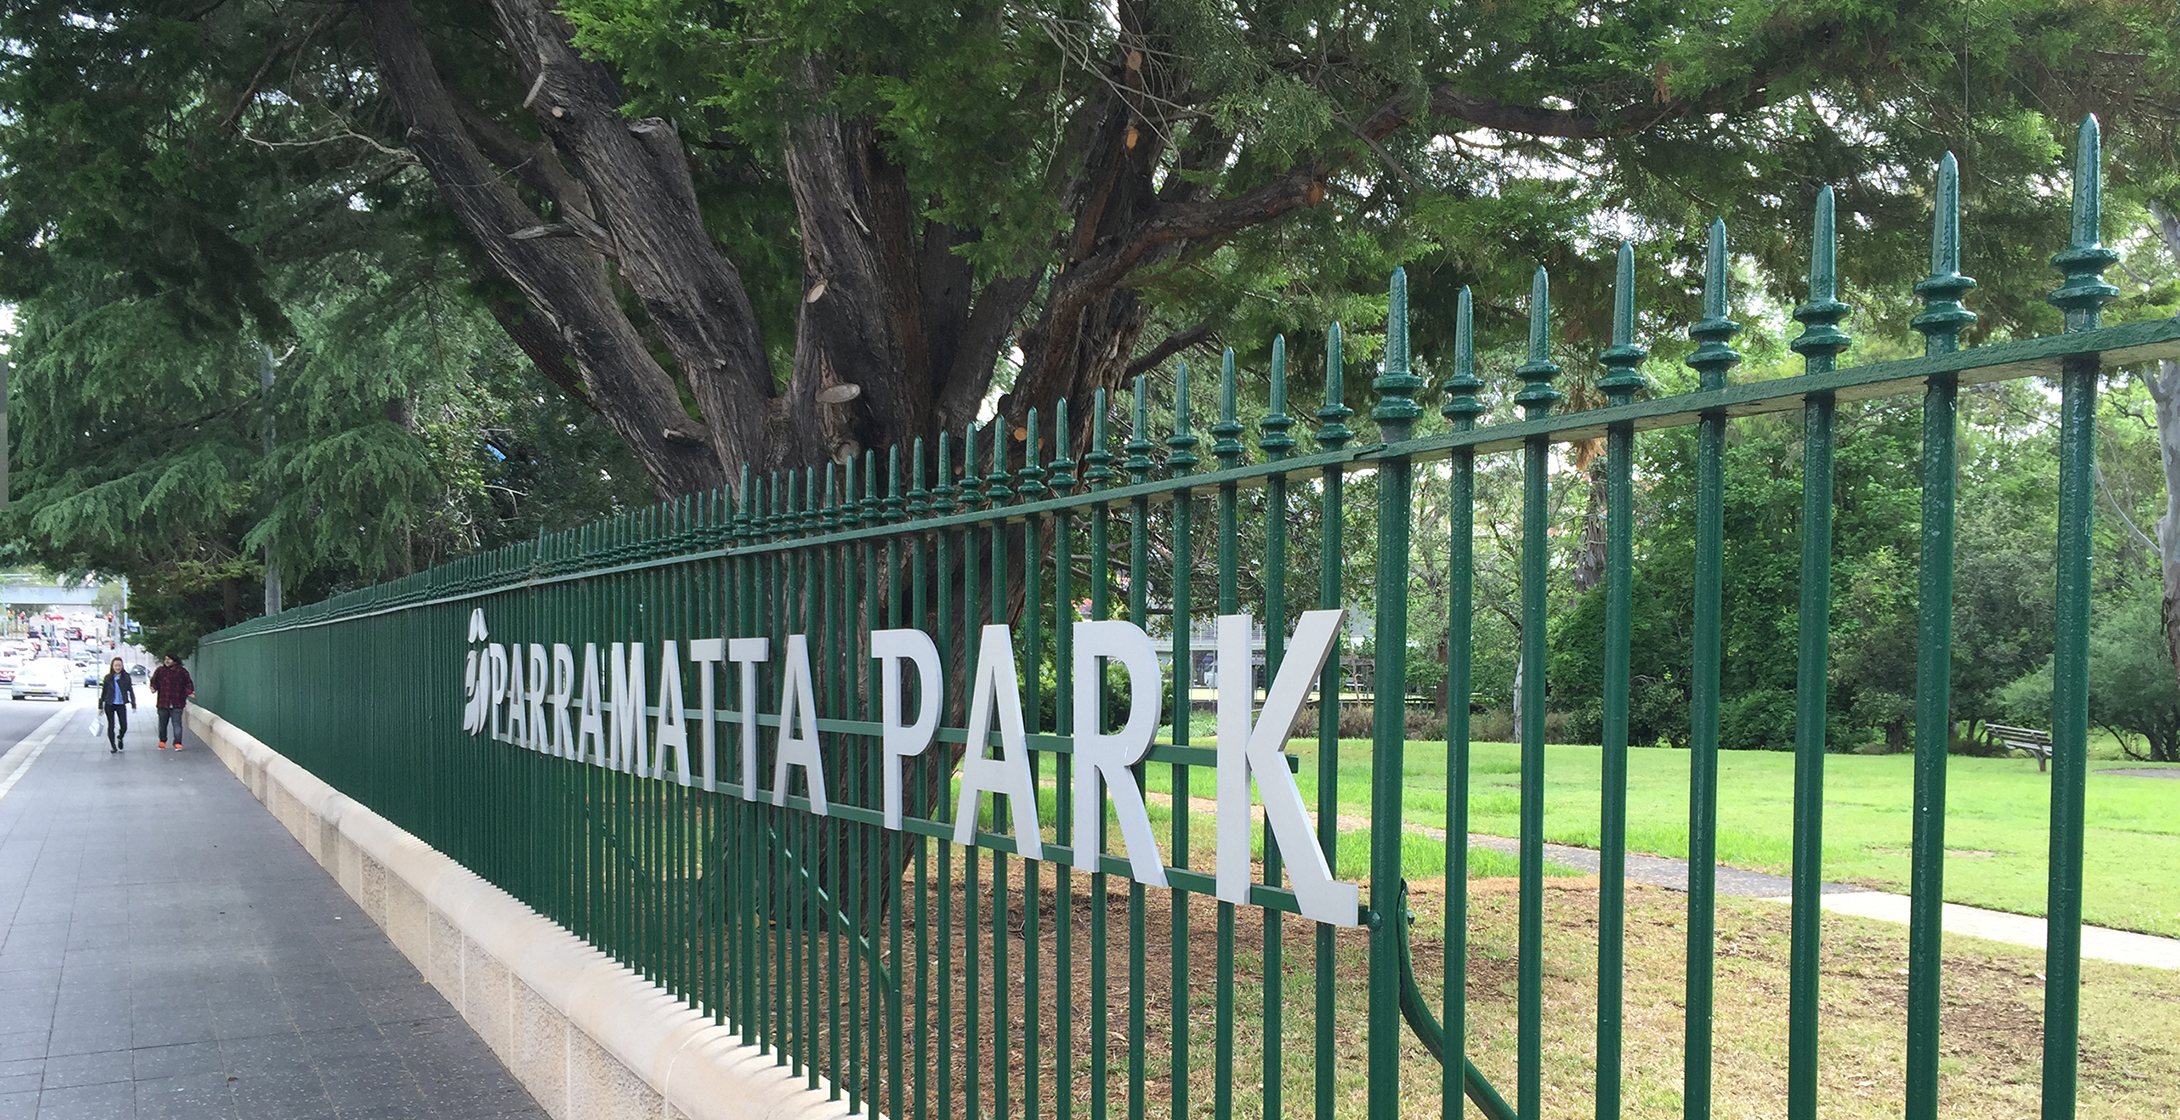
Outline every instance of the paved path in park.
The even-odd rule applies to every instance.
[[[0,804],[0,1119],[175,1117],[190,1120],[542,1117],[546,1114],[380,931],[210,752],[194,742],[180,754],[157,751],[148,707],[119,755],[91,730],[90,708],[0,700]]]
[[[1948,903],[1942,907],[1941,926],[1946,932],[2042,949],[2046,943],[2046,921],[2042,918]],[[2180,940],[2086,925],[2082,929],[2082,954],[2089,959],[2180,970]],[[1825,910],[1904,924],[1909,921],[1909,896],[1838,883],[1821,884],[1822,906]],[[1720,865],[1715,869],[1717,893],[1787,903],[1792,889],[1791,878]],[[1688,860],[1633,853],[1626,856],[1627,881],[1679,891],[1688,890]],[[1548,842],[1543,846],[1546,859],[1595,874],[1603,866],[1599,851]],[[1518,855],[1518,840],[1471,832],[1470,845]],[[1443,842],[1446,830],[1408,821],[1406,831]],[[1342,815],[1338,824],[1343,831],[1368,829],[1368,818]],[[1201,812],[1216,809],[1211,799],[1191,799]],[[2180,771],[2151,770],[2146,773],[2161,778]]]

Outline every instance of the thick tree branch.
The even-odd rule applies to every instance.
[[[1130,362],[1124,375],[1130,379],[1154,369],[1172,356],[1214,339],[1216,332],[1207,320],[1185,330],[1172,334]]]

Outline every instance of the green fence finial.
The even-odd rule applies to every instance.
[[[799,532],[806,534],[812,533],[820,527],[822,515],[819,503],[818,476],[815,464],[805,466],[803,473],[801,516],[797,526]],[[827,463],[827,480],[830,485],[832,465]]]
[[[1740,324],[1728,319],[1728,257],[1726,228],[1722,219],[1714,219],[1709,231],[1703,304],[1703,318],[1689,328],[1689,336],[1699,344],[1684,362],[1699,372],[1699,386],[1705,390],[1724,388],[1728,369],[1742,360],[1741,354],[1725,344],[1726,340],[1741,330]]]
[[[1012,433],[1004,416],[995,417],[989,429],[991,444],[991,473],[985,480],[985,500],[994,507],[1006,504],[1014,493],[1009,484],[1010,474],[1006,467],[1007,449]]]
[[[958,507],[954,499],[958,491],[953,482],[951,458],[951,433],[941,431],[938,435],[935,484],[931,487],[932,500],[930,509],[935,515],[945,516],[955,512]]]
[[[1035,501],[1049,490],[1044,480],[1045,471],[1040,459],[1040,442],[1039,411],[1033,407],[1027,411],[1024,432],[1023,466],[1016,473],[1015,493],[1024,500]]]
[[[1220,418],[1208,430],[1215,437],[1211,452],[1219,459],[1222,470],[1238,466],[1244,449],[1238,437],[1245,429],[1237,417],[1236,363],[1233,349],[1229,347],[1223,350],[1221,369]]]
[[[1110,408],[1107,389],[1101,387],[1094,392],[1092,427],[1090,446],[1083,458],[1087,468],[1083,477],[1093,490],[1103,489],[1117,475],[1112,466],[1116,459],[1110,448],[1108,421]]]
[[[1647,356],[1647,349],[1633,342],[1634,312],[1634,263],[1631,243],[1623,239],[1617,257],[1611,345],[1598,356],[1607,371],[1598,384],[1612,406],[1630,404],[1635,393],[1647,387],[1647,381],[1638,371],[1638,366]]]
[[[1925,298],[1926,309],[1910,319],[1910,327],[1926,335],[1926,354],[1951,353],[1958,349],[1959,332],[1978,317],[1960,303],[1960,297],[1977,285],[1974,280],[1960,273],[1959,204],[1958,163],[1949,151],[1939,163],[1929,277],[1914,284],[1914,291]]]
[[[1192,431],[1190,400],[1190,373],[1187,361],[1179,361],[1177,365],[1173,420],[1173,434],[1165,441],[1170,450],[1167,461],[1169,475],[1177,476],[1191,473],[1201,460],[1193,450],[1200,442]]]
[[[1851,309],[1837,299],[1836,254],[1836,236],[1833,189],[1828,185],[1820,189],[1816,204],[1811,261],[1808,276],[1808,301],[1795,308],[1791,315],[1806,326],[1804,331],[1789,343],[1789,348],[1805,357],[1806,373],[1828,372],[1835,367],[1837,355],[1850,345],[1850,337],[1836,328]]]
[[[851,510],[855,502],[853,491],[853,471],[847,472],[845,483],[845,503],[841,501],[840,491],[842,486],[837,463],[827,462],[824,471],[823,502],[819,510],[818,525],[821,531],[830,532],[837,528],[852,524],[852,514],[844,517],[844,506]]]
[[[1297,440],[1288,432],[1295,422],[1286,412],[1287,401],[1286,370],[1286,346],[1283,334],[1274,338],[1271,357],[1269,411],[1259,422],[1260,438],[1258,442],[1261,450],[1274,459],[1285,458],[1297,445]]]
[[[2046,298],[2066,312],[2066,331],[2073,332],[2100,327],[2102,304],[2118,295],[2118,289],[2102,281],[2100,273],[2118,262],[2120,254],[2101,245],[2101,140],[2098,119],[2092,114],[2084,116],[2079,126],[2073,182],[2071,244],[2050,261],[2064,275],[2064,284]]]
[[[1412,372],[1410,359],[1407,284],[1404,268],[1396,267],[1391,274],[1385,348],[1379,376],[1373,380],[1371,388],[1380,398],[1369,414],[1379,426],[1381,439],[1388,443],[1403,441],[1411,436],[1414,419],[1422,414],[1413,397],[1426,383]]]
[[[752,518],[755,495],[752,468],[746,460],[741,467],[739,477],[740,485],[735,507],[735,536],[738,542],[748,544],[754,537],[754,528]]]
[[[1486,410],[1476,393],[1485,387],[1485,382],[1476,376],[1474,369],[1473,295],[1469,287],[1463,286],[1457,296],[1453,372],[1441,388],[1446,397],[1439,410],[1453,425],[1456,430],[1472,430],[1478,417]]]
[[[925,439],[920,436],[913,441],[908,470],[909,478],[905,509],[911,520],[919,520],[931,510],[930,493],[925,487]]]
[[[977,426],[973,421],[965,427],[962,449],[962,473],[959,481],[960,503],[965,510],[973,510],[983,502],[980,479],[976,473],[977,465]]]
[[[881,499],[878,484],[878,461],[875,448],[864,451],[864,478],[862,504],[862,521],[865,526],[873,526],[881,523],[885,502]]]
[[[1529,311],[1529,344],[1527,360],[1514,371],[1526,384],[1515,395],[1515,402],[1523,408],[1526,419],[1542,418],[1562,396],[1549,383],[1562,372],[1562,367],[1549,360],[1550,333],[1549,282],[1547,269],[1538,266],[1533,274]]]
[[[1055,404],[1053,457],[1049,464],[1051,489],[1056,493],[1065,494],[1072,492],[1077,485],[1076,470],[1078,464],[1070,457],[1070,401],[1064,394]]]
[[[1342,333],[1340,323],[1334,322],[1328,327],[1323,405],[1314,415],[1321,423],[1313,438],[1324,449],[1337,450],[1353,438],[1353,433],[1343,422],[1352,412],[1344,403]]]
[[[897,442],[887,448],[887,484],[882,506],[883,519],[889,523],[897,523],[905,519],[908,512],[908,504],[904,492],[900,448]],[[915,457],[921,460],[919,439]]]
[[[1132,435],[1123,448],[1128,454],[1122,466],[1138,484],[1147,482],[1154,465],[1148,454],[1156,447],[1148,438],[1148,400],[1147,375],[1137,375],[1134,386],[1134,421]]]

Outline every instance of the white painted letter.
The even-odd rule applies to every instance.
[[[728,659],[739,667],[739,690],[738,700],[741,728],[741,791],[744,801],[756,801],[758,796],[757,766],[758,752],[757,665],[769,660],[769,639],[757,638],[732,638],[728,644]]]
[[[624,661],[623,644],[617,642],[610,645],[609,661],[613,710],[612,735],[612,767],[626,773],[647,777],[645,754],[647,745],[646,709],[649,703],[642,643],[629,643]]]
[[[602,767],[610,766],[609,749],[602,716],[600,672],[596,643],[585,643],[583,672],[583,692],[581,700],[579,731],[574,758]]]
[[[700,742],[701,787],[708,792],[714,791],[716,787],[717,757],[716,696],[713,665],[725,659],[726,643],[721,638],[692,640],[689,644],[689,661],[699,674],[699,706],[701,723]]]
[[[900,830],[902,821],[902,757],[922,754],[933,740],[943,704],[944,681],[935,644],[929,635],[917,629],[888,629],[870,633],[871,656],[880,662],[880,715],[883,762],[883,821],[886,828]],[[920,702],[914,725],[902,724],[905,694],[901,669],[904,661],[915,664]]]
[[[806,635],[788,635],[771,799],[776,806],[783,806],[788,795],[790,767],[802,769],[812,813],[830,815],[816,720],[813,685]]]
[[[666,776],[668,745],[674,746],[675,779],[684,786],[691,785],[686,719],[683,708],[683,683],[677,642],[670,640],[662,643],[659,710],[653,736],[655,751],[650,769],[651,776],[663,780]]]
[[[1276,839],[1303,916],[1342,927],[1358,924],[1358,887],[1333,878],[1313,832],[1298,786],[1285,764],[1284,750],[1294,732],[1301,710],[1337,640],[1342,610],[1306,611],[1300,619],[1259,718],[1253,719],[1254,685],[1251,650],[1252,621],[1247,614],[1220,616],[1217,621],[1217,785],[1215,894],[1222,901],[1246,904],[1250,882],[1250,816],[1249,779],[1253,776],[1265,806],[1267,827]]]
[[[1102,855],[1099,830],[1104,818],[1101,780],[1112,802],[1135,879],[1148,885],[1164,887],[1167,883],[1161,856],[1134,773],[1129,769],[1148,752],[1161,716],[1163,692],[1157,654],[1147,633],[1127,621],[1078,622],[1074,629],[1074,733],[1073,806],[1074,867],[1094,872]],[[1120,731],[1104,731],[1100,688],[1107,659],[1119,664],[1128,676],[1129,691],[1128,717]]]
[[[525,749],[541,752],[550,751],[550,728],[544,710],[547,691],[548,652],[543,644],[533,643],[528,646],[524,700],[527,711],[528,735],[524,743]]]
[[[550,702],[554,710],[552,736],[548,750],[558,758],[579,758],[578,746],[569,715],[569,709],[574,689],[574,667],[572,649],[564,643],[555,643],[551,648],[552,688]]]
[[[972,845],[980,801],[983,793],[1006,794],[1011,808],[1017,853],[1027,859],[1043,859],[1037,801],[1029,761],[1019,685],[1009,627],[1002,625],[983,626],[967,731],[967,748],[960,776],[960,791],[956,814],[955,842]],[[1002,751],[997,758],[987,756],[995,704]]]

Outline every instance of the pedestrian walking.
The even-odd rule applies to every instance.
[[[193,694],[193,682],[187,671],[173,654],[163,656],[161,666],[154,670],[148,682],[155,698],[160,750],[167,750],[170,744],[170,724],[172,750],[182,750],[183,716],[187,701]]]
[[[124,740],[128,725],[128,710],[137,706],[132,677],[125,669],[121,658],[115,657],[110,661],[109,670],[99,686],[99,705],[105,715],[111,754],[124,750]]]

